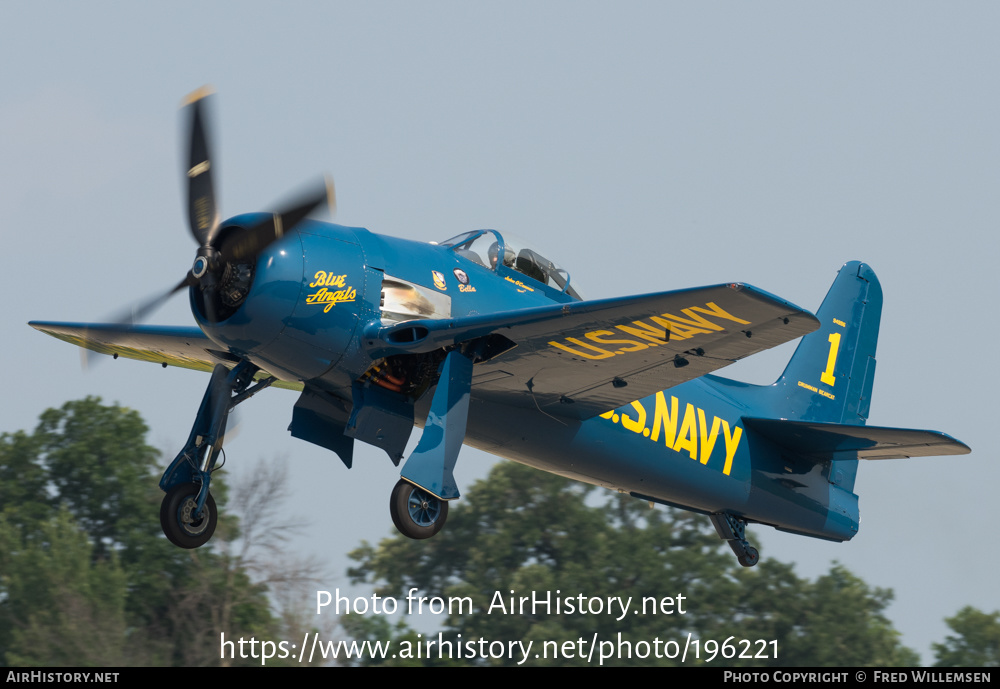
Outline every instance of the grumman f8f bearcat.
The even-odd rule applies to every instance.
[[[241,215],[219,222],[206,124],[206,91],[193,93],[184,108],[189,134],[187,177],[190,230],[199,246],[193,266],[177,287],[135,312],[141,318],[173,293],[187,289],[196,327],[31,322],[33,328],[99,353],[212,372],[189,438],[160,480],[162,531],[178,547],[195,548],[210,540],[218,518],[210,487],[231,408],[270,385],[300,391],[288,428],[293,436],[332,450],[350,468],[356,440],[382,448],[398,467],[414,425],[424,429],[390,496],[390,514],[398,530],[412,539],[434,536],[445,524],[449,501],[460,498],[453,472],[463,443],[539,469],[629,493],[639,499],[705,513],[745,567],[758,562],[758,551],[745,539],[748,522],[836,542],[851,539],[859,527],[858,497],[853,491],[860,460],[968,453],[968,446],[940,432],[867,426],[883,293],[873,270],[864,263],[845,263],[816,315],[759,289],[737,283],[594,301],[582,301],[568,272],[525,243],[497,230],[476,230],[437,244],[417,243],[314,220],[309,213],[333,200],[330,184],[278,213]],[[732,362],[799,337],[801,342],[782,376],[771,386],[749,385],[710,374]]]

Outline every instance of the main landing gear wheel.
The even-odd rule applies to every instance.
[[[401,478],[392,491],[390,502],[390,511],[393,522],[399,532],[411,539],[427,539],[438,533],[444,525],[448,514],[448,502],[440,499]]]
[[[200,517],[195,514],[200,485],[193,483],[182,483],[174,486],[167,492],[161,504],[160,514],[161,528],[166,536],[174,545],[187,549],[197,548],[208,542],[214,533],[217,523],[218,515],[214,498],[209,494],[204,506],[203,513]]]

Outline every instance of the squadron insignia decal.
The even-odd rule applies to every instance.
[[[434,285],[436,288],[442,291],[446,291],[447,287],[443,273],[436,271],[431,271]]]

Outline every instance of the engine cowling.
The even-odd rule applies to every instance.
[[[303,381],[323,378],[336,387],[346,387],[369,367],[368,357],[361,357],[358,341],[359,324],[377,316],[382,272],[368,267],[364,249],[354,228],[307,220],[269,246],[251,263],[219,266],[212,290],[196,285],[189,289],[193,314],[202,330],[236,357],[246,358],[282,379]],[[221,233],[237,232],[259,220],[259,213],[232,218],[220,229]],[[368,301],[372,293],[377,301]]]

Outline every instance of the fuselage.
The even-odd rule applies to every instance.
[[[471,392],[466,444],[550,472],[629,493],[637,497],[707,513],[725,511],[791,531],[834,540],[850,539],[858,529],[857,496],[830,483],[822,465],[799,461],[743,427],[742,416],[754,414],[741,393],[745,385],[705,376],[582,421],[557,417],[532,408],[507,406]],[[257,260],[252,287],[244,304],[228,319],[214,324],[194,309],[203,332],[235,356],[248,360],[282,380],[299,381],[351,404],[353,387],[372,363],[360,340],[369,322],[412,318],[458,318],[574,301],[574,295],[557,284],[544,284],[504,264],[501,238],[499,259],[482,239],[465,243],[469,250],[375,235],[364,229],[307,221],[268,248]],[[415,423],[422,426],[428,401],[415,403]]]
[[[352,383],[370,367],[370,359],[359,345],[359,334],[366,323],[386,319],[387,282],[414,285],[413,300],[434,298],[435,304],[414,304],[412,318],[457,318],[533,307],[574,300],[565,293],[534,281],[502,264],[487,267],[488,255],[478,263],[445,246],[373,234],[365,229],[309,220],[300,224],[296,230],[273,244],[257,259],[252,287],[245,301],[233,315],[219,323],[210,322],[197,306],[192,287],[192,311],[205,334],[237,357],[246,358],[282,380],[307,382],[350,401]],[[233,217],[228,223],[252,224],[259,214]]]
[[[857,496],[829,482],[826,466],[792,457],[764,438],[745,430],[740,417],[753,411],[720,389],[722,379],[705,377],[668,389],[605,414],[582,421],[556,419],[528,409],[501,407],[472,397],[467,443],[482,450],[553,473],[631,494],[639,498],[710,514],[725,511],[796,533],[838,541],[851,539],[858,530]]]

